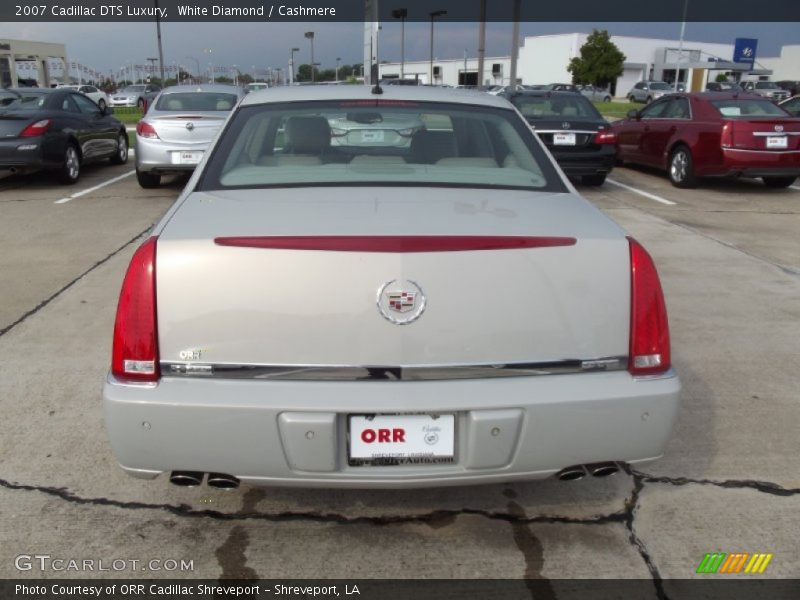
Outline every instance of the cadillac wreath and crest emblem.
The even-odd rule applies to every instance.
[[[421,289],[415,282],[408,280],[391,280],[383,285],[378,291],[377,303],[381,315],[392,323],[400,325],[411,323],[419,317],[425,309],[426,299]]]

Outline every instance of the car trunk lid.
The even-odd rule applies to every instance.
[[[777,118],[756,118],[748,119],[738,118],[725,121],[723,127],[723,132],[729,147],[737,149],[767,151],[800,151],[800,120],[787,117],[779,117]]]
[[[227,117],[228,113],[194,113],[172,114],[165,116],[148,116],[147,121],[156,131],[160,139],[169,143],[210,143]]]
[[[335,200],[313,188],[192,193],[159,234],[157,276],[159,342],[162,362],[206,365],[361,366],[425,366],[535,364],[627,356],[630,306],[629,246],[622,230],[577,195],[488,190],[441,189],[375,188],[337,188]],[[512,247],[522,238],[562,238],[559,243]],[[478,247],[454,249],[455,235],[478,240]],[[504,240],[505,248],[486,249],[479,243],[488,237]],[[230,244],[230,238],[244,239],[248,243]],[[357,245],[367,239],[370,247]]]

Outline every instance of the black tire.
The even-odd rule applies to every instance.
[[[652,102],[653,98],[651,96],[647,96],[645,100],[645,104],[648,104]]]
[[[679,145],[674,148],[670,154],[668,166],[668,174],[671,182],[675,187],[682,188],[693,188],[697,186],[697,178],[694,172],[692,153],[686,145]]]
[[[582,184],[587,186],[591,186],[595,187],[603,185],[605,181],[607,174],[603,173],[602,174],[586,175],[581,177]]]
[[[80,177],[81,165],[81,160],[80,153],[76,144],[69,142],[65,149],[63,162],[58,173],[58,178],[62,183],[70,185],[76,183]]]
[[[606,96],[605,98],[604,96],[603,102],[611,102],[612,98],[610,96]]]
[[[782,188],[786,188],[793,184],[797,178],[795,177],[762,177],[763,181],[766,187],[778,189]]]
[[[117,148],[114,154],[110,158],[111,164],[120,165],[127,163],[129,154],[128,143],[128,137],[126,132],[122,132],[118,134]]]
[[[107,106],[105,101],[101,98],[98,102],[98,106],[101,110],[105,110],[106,106]]]
[[[635,103],[636,101],[634,96],[632,95],[629,96],[629,100],[631,103]]]
[[[136,172],[137,180],[140,186],[147,189],[159,187],[161,178],[157,173],[144,172],[137,169]]]

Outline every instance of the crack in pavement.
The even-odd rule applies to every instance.
[[[800,488],[786,488],[774,483],[755,480],[728,480],[718,481],[706,479],[695,479],[683,477],[656,476],[634,470],[629,471],[635,477],[640,477],[645,483],[664,483],[676,486],[680,486],[692,484],[701,485],[709,485],[727,489],[752,489],[759,492],[784,497],[800,494]]]
[[[100,260],[95,263],[90,267],[47,298],[43,300],[36,306],[26,312],[15,321],[9,325],[0,330],[0,338],[30,317],[37,313],[51,302],[70,288],[88,274],[108,261],[144,235],[153,228],[152,224],[144,230],[115,250]]]

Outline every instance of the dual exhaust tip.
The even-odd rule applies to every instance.
[[[170,474],[169,482],[176,486],[185,487],[195,487],[201,485],[205,474],[203,472],[183,471],[175,471]],[[240,480],[232,475],[217,473],[209,473],[206,482],[209,487],[228,490],[238,488],[240,484]]]
[[[606,477],[617,473],[621,468],[619,464],[615,462],[603,462],[586,465],[577,465],[565,468],[559,472],[555,477],[561,481],[575,481],[583,478],[588,474],[594,477]]]

